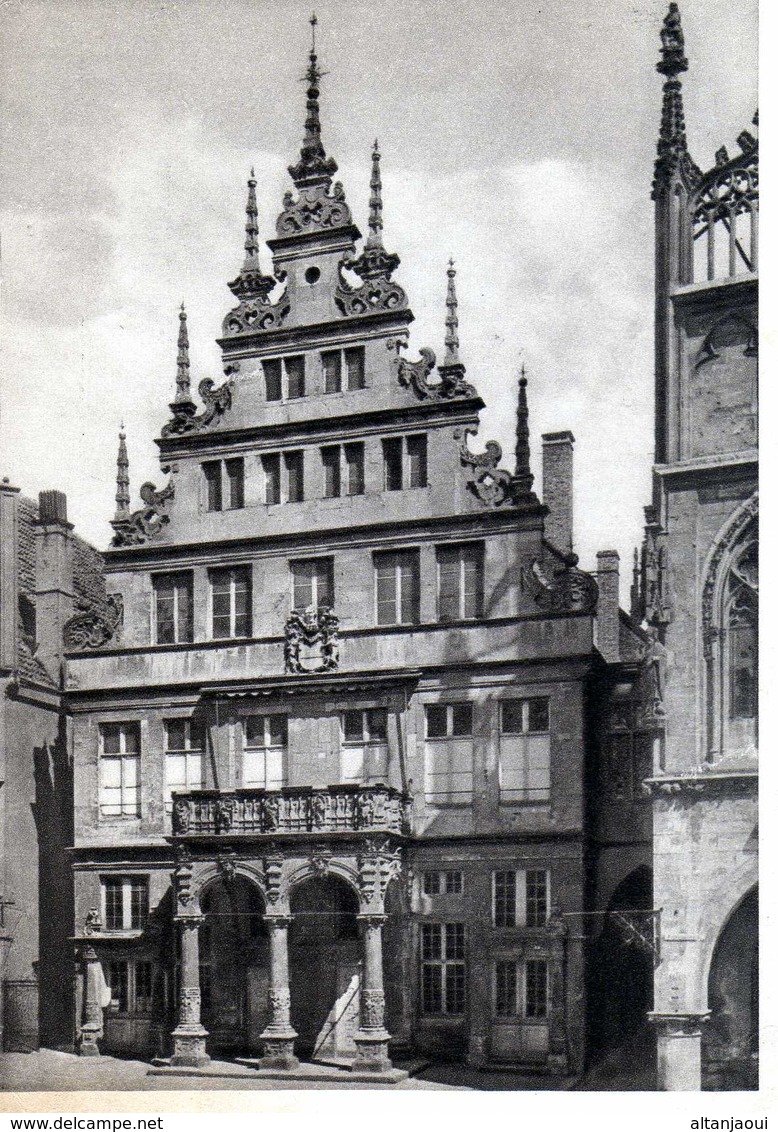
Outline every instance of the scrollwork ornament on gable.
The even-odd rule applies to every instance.
[[[192,402],[185,402],[178,406],[173,402],[173,418],[161,430],[161,436],[181,435],[191,432],[198,432],[208,427],[231,409],[234,384],[231,377],[217,387],[212,379],[206,378],[199,383],[198,392],[205,406],[201,413],[192,415],[187,406]]]
[[[286,673],[315,673],[331,671],[337,668],[339,663],[339,618],[328,606],[310,607],[302,611],[293,609],[285,625],[284,659]],[[318,655],[307,653],[318,645]]]
[[[498,467],[502,457],[502,447],[495,441],[487,441],[483,454],[470,452],[468,444],[468,436],[477,436],[477,429],[467,427],[463,430],[455,430],[454,437],[460,441],[460,460],[467,473],[467,486],[477,498],[487,506],[496,507],[512,502],[512,492],[513,476],[506,470]]]
[[[570,553],[560,562],[536,560],[532,563],[531,571],[535,582],[535,600],[541,609],[549,612],[566,613],[591,613],[595,610],[599,593],[596,581],[588,574],[577,568],[578,556]]]
[[[411,389],[420,400],[443,401],[477,396],[476,388],[464,379],[464,366],[438,367],[442,379],[436,383],[428,380],[436,365],[436,354],[430,347],[423,347],[419,350],[420,359],[414,363],[398,356],[392,361],[399,384],[405,388]],[[398,344],[404,347],[406,343],[402,342]]]
[[[289,236],[311,231],[325,231],[352,224],[352,217],[345,199],[345,193],[341,183],[337,182],[333,185],[321,182],[313,185],[301,186],[296,199],[291,191],[286,192],[283,199],[283,210],[277,221],[276,230],[279,237]]]
[[[102,647],[118,636],[123,623],[124,611],[123,595],[117,593],[107,595],[105,605],[97,606],[80,603],[80,611],[66,621],[63,627],[63,641],[66,648],[76,650],[97,649]]]
[[[112,543],[115,547],[141,545],[158,536],[169,522],[168,508],[175,495],[173,479],[159,492],[153,483],[147,482],[141,486],[140,495],[145,505],[125,518],[113,520],[112,525],[115,532]]]

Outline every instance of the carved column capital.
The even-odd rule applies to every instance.
[[[277,930],[288,929],[292,923],[294,918],[289,912],[272,912],[264,916],[264,921],[271,930]]]
[[[371,930],[380,929],[386,923],[388,918],[386,914],[382,912],[376,912],[369,911],[357,913],[356,918],[363,928]]]
[[[187,914],[176,916],[175,921],[179,926],[185,930],[200,928],[206,920],[205,914],[199,913],[197,914]]]

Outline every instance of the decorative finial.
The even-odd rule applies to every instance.
[[[684,53],[684,38],[677,3],[671,3],[660,34],[661,42],[660,60],[657,64],[657,70],[665,76],[661,122],[652,195],[656,198],[660,190],[669,186],[680,168],[686,180],[693,180],[699,176],[699,171],[688,154],[681,86],[681,82],[678,76],[688,69],[688,62]]]
[[[189,345],[187,325],[187,317],[183,301],[179,313],[179,325],[177,347],[177,362],[176,391],[174,403],[191,403]]]
[[[449,258],[447,273],[448,278],[446,302],[447,312],[445,322],[446,329],[445,340],[445,354],[443,363],[444,367],[456,366],[461,364],[458,352],[459,345],[458,330],[457,300],[455,286],[456,273],[453,258]]]
[[[688,62],[684,53],[684,37],[681,25],[680,14],[677,3],[671,2],[660,33],[661,45],[661,57],[657,65],[657,70],[671,80],[688,69]]]
[[[268,295],[276,285],[277,280],[273,277],[263,275],[259,258],[258,227],[258,215],[256,195],[256,182],[253,165],[248,182],[248,192],[246,210],[245,237],[245,255],[242,268],[237,278],[228,284],[233,294],[242,301],[250,299],[258,299],[266,304]]]
[[[530,469],[530,454],[527,395],[526,391],[527,383],[525,367],[522,363],[518,392],[515,460],[515,470],[513,478],[513,496],[514,502],[531,499],[532,493],[532,488],[534,477]]]
[[[381,155],[377,138],[374,143],[372,154],[372,166],[370,184],[369,221],[370,234],[365,246],[369,248],[378,248],[383,247],[382,234],[383,225],[382,214],[382,188],[380,170]]]
[[[129,485],[129,465],[124,422],[120,425],[117,461],[117,490],[115,498],[116,506],[115,520],[120,521],[128,517],[130,500]]]
[[[337,170],[337,165],[333,158],[327,157],[321,139],[321,130],[319,114],[319,80],[326,73],[319,68],[315,45],[315,31],[318,21],[313,13],[310,20],[312,31],[311,50],[309,54],[309,63],[303,80],[308,84],[307,91],[305,131],[299,162],[289,168],[289,173],[297,187],[320,184],[329,184],[333,175]]]

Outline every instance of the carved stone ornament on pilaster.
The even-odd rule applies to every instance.
[[[329,872],[332,856],[332,852],[327,845],[319,845],[314,847],[309,859],[310,866],[315,874],[320,877],[325,875]]]
[[[286,192],[283,198],[283,210],[275,224],[278,237],[292,236],[315,231],[327,231],[352,224],[352,216],[346,201],[343,187],[340,182],[322,182],[300,187],[296,199],[292,191]]]
[[[119,594],[108,594],[104,605],[99,606],[78,602],[80,611],[67,620],[63,627],[63,641],[66,648],[75,650],[98,649],[110,642],[118,634],[123,623],[124,611],[123,596]]]
[[[364,989],[361,993],[361,1030],[378,1030],[383,1031],[385,1014],[385,996],[384,991],[377,989]]]
[[[462,466],[466,469],[467,487],[481,502],[490,507],[497,507],[512,503],[513,476],[506,470],[498,467],[502,457],[502,449],[498,442],[492,441],[486,442],[484,453],[471,453],[468,444],[468,436],[477,436],[477,429],[466,428],[462,430],[458,429],[454,432],[454,438],[460,441],[460,458]]]
[[[172,820],[173,828],[173,832],[182,834],[188,832],[190,825],[190,811],[188,803],[183,799],[175,799],[173,803]]]
[[[192,883],[193,871],[190,862],[179,862],[174,874],[176,898],[178,909],[181,913],[187,913],[191,911],[194,901],[194,896]]]
[[[112,542],[114,547],[141,545],[158,536],[169,522],[168,508],[175,495],[174,484],[172,480],[161,490],[157,491],[155,485],[149,482],[144,483],[140,489],[140,494],[145,506],[126,517],[113,520],[111,524],[115,532]]]
[[[578,556],[572,553],[565,556],[561,561],[548,555],[532,562],[531,573],[534,584],[534,600],[543,611],[558,613],[572,612],[581,613],[590,613],[595,610],[598,596],[598,588],[594,578],[577,568]]]
[[[284,858],[280,852],[270,852],[264,857],[265,889],[268,902],[272,905],[277,905],[280,900]]]
[[[284,661],[286,673],[314,673],[332,671],[339,666],[339,619],[328,606],[310,607],[302,611],[293,609],[285,625]]]
[[[84,923],[84,935],[90,935],[98,933],[102,930],[102,921],[100,911],[96,908],[92,908],[88,910]]]
[[[464,380],[464,367],[439,367],[441,381],[432,384],[428,379],[436,365],[436,354],[431,348],[424,347],[419,350],[420,358],[418,362],[411,362],[399,356],[392,360],[398,382],[401,386],[411,389],[420,400],[442,401],[478,396],[474,386]],[[405,342],[399,342],[398,347],[405,347]],[[468,452],[468,457],[478,459],[474,455]],[[501,448],[496,462],[501,459]]]
[[[177,406],[174,401],[171,407],[174,414],[172,420],[165,424],[160,432],[163,437],[201,431],[216,421],[232,407],[233,382],[230,378],[217,387],[212,379],[206,378],[201,381],[198,387],[198,392],[205,406],[204,410],[199,414],[191,415],[191,402],[184,402]]]
[[[659,639],[657,628],[651,626],[648,631],[648,637],[643,650],[641,673],[638,682],[638,690],[640,694],[640,704],[637,715],[637,725],[642,729],[663,729],[666,722],[664,703],[666,670],[667,666],[667,651]]]
[[[226,851],[218,854],[216,860],[217,866],[224,882],[228,885],[233,881],[236,874],[237,859],[234,852]]]
[[[652,504],[645,508],[645,519],[644,538],[640,560],[638,614],[646,619],[649,624],[657,627],[668,624],[672,619],[669,590],[667,551],[667,536],[658,519],[656,509]]]
[[[185,987],[180,990],[180,1026],[200,1025],[201,999],[201,992],[199,988],[189,987]]]

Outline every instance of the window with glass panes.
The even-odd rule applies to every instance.
[[[423,1014],[463,1015],[465,1010],[465,929],[462,923],[430,924],[421,924],[421,1005]]]
[[[494,1012],[497,1017],[520,1017],[539,1020],[547,1019],[548,1013],[548,968],[547,961],[543,959],[529,959],[525,961],[519,960],[506,960],[496,962],[494,966]]]
[[[324,376],[324,389],[325,393],[334,393],[341,392],[342,386],[342,375],[341,354],[340,350],[326,351],[321,353],[322,368]]]
[[[221,461],[208,461],[201,465],[205,485],[206,505],[207,511],[221,511],[223,506]]]
[[[340,469],[341,459],[341,445],[331,445],[320,448],[321,455],[323,478],[323,498],[332,498],[339,497],[341,493],[341,473]]]
[[[266,453],[261,456],[261,463],[263,478],[263,500],[265,504],[272,505],[284,502],[302,502],[304,498],[304,450],[295,450],[282,453]]]
[[[212,626],[212,637],[217,639],[247,637],[251,635],[251,597],[250,574],[248,567],[228,567],[210,571]]]
[[[426,487],[428,482],[427,469],[427,437],[425,433],[404,437],[390,437],[382,440],[384,463],[384,488],[388,491],[397,491],[406,488]]]
[[[293,589],[292,598],[294,610],[302,611],[311,606],[316,608],[326,606],[332,608],[334,604],[333,558],[317,558],[289,562]]]
[[[304,355],[283,358],[283,363],[286,380],[286,390],[287,400],[305,397],[305,359]]]
[[[504,802],[528,802],[547,801],[550,797],[550,726],[549,699],[544,696],[504,701],[500,705],[500,750],[499,769],[500,799]]]
[[[442,871],[428,871],[423,873],[423,894],[428,895],[457,895],[463,893],[463,874],[461,870],[444,870]]]
[[[386,782],[388,766],[387,726],[388,714],[385,708],[345,710],[341,718],[341,781],[355,783]]]
[[[411,436],[406,437],[407,472],[408,488],[427,487],[427,438],[425,434]]]
[[[261,463],[263,475],[263,490],[264,503],[268,505],[281,503],[281,458],[280,453],[268,453],[261,456]]]
[[[137,722],[127,723],[108,723],[100,725],[100,812],[102,817],[140,817],[140,727]]]
[[[145,927],[148,917],[149,899],[147,878],[131,876],[108,876],[101,879],[103,898],[103,922],[107,931],[133,930],[141,930]]]
[[[402,437],[386,438],[382,440],[384,468],[384,488],[388,491],[398,491],[403,489],[403,458]]]
[[[286,716],[277,714],[247,716],[243,725],[243,771],[242,778],[244,787],[260,787],[266,789],[279,789],[285,785],[286,777],[285,765],[288,742],[288,722]]]
[[[346,472],[346,494],[351,496],[364,494],[364,443],[358,442],[345,444],[344,449]]]
[[[432,805],[463,805],[472,803],[473,779],[473,705],[469,703],[431,704],[425,706],[425,798]]]
[[[438,620],[447,621],[480,617],[483,611],[483,545],[477,542],[437,548],[438,588]]]
[[[304,454],[301,449],[284,453],[284,464],[286,476],[286,502],[302,502],[304,498]]]
[[[113,960],[104,965],[105,974],[111,997],[108,1009],[110,1013],[136,1015],[150,1015],[152,1011],[153,995],[153,964],[147,960]]]
[[[363,346],[348,347],[344,351],[345,368],[347,377],[347,387],[349,391],[365,388],[365,352]]]
[[[419,623],[419,556],[416,550],[377,553],[374,557],[376,585],[377,624],[382,625]]]
[[[549,903],[549,870],[539,869],[527,870],[502,870],[493,872],[493,922],[496,927],[542,927],[547,922]]]
[[[242,456],[224,461],[225,473],[227,488],[226,508],[231,509],[240,509],[244,507],[244,460]]]
[[[267,401],[278,401],[282,399],[282,368],[281,359],[275,358],[264,360],[262,364],[265,382],[265,396]]]
[[[191,790],[202,789],[205,784],[204,774],[205,731],[202,721],[187,719],[172,719],[164,722],[165,747],[165,764],[166,812],[172,812],[173,792],[185,792]]]
[[[186,572],[153,575],[152,581],[154,596],[155,624],[155,641],[160,644],[186,643],[193,640],[192,600],[193,596],[193,574]]]

